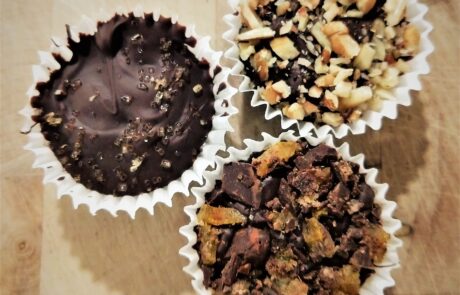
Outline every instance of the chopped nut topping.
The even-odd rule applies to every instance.
[[[332,49],[335,53],[342,57],[347,58],[352,58],[358,55],[360,51],[360,47],[358,43],[349,35],[343,34],[335,34],[330,37]]]
[[[305,111],[303,107],[303,106],[296,102],[297,103],[291,103],[293,104],[284,107],[282,111],[285,116],[291,119],[298,120],[302,120],[305,116]]]
[[[138,169],[142,164],[144,160],[144,157],[142,156],[134,158],[131,162],[130,171],[132,173],[133,173],[137,171]]]
[[[237,40],[241,41],[245,41],[261,39],[266,39],[271,38],[277,33],[271,29],[271,28],[266,27],[262,27],[264,28],[258,28],[246,31],[242,33],[241,33],[237,36]]]
[[[248,60],[250,56],[254,53],[255,53],[255,48],[252,44],[248,43],[239,43],[240,54],[240,58],[244,61]]]
[[[62,118],[58,116],[58,115],[53,112],[49,112],[44,116],[45,120],[49,125],[53,126],[57,126],[61,124],[62,122]]]
[[[384,99],[392,99],[389,91],[399,84],[401,74],[411,71],[407,61],[420,50],[420,33],[416,27],[404,20],[408,0],[387,0],[383,1],[371,0],[277,0],[241,0],[240,12],[243,25],[236,39],[239,43],[240,59],[244,62],[245,70],[259,89],[262,99],[279,108],[285,116],[320,124],[337,124],[354,121],[367,110],[379,111]],[[285,81],[281,85],[285,91],[278,88],[278,83]],[[320,115],[309,116],[315,112]],[[312,99],[307,103],[306,99]]]
[[[280,37],[273,39],[270,43],[270,45],[273,51],[280,57],[285,60],[293,59],[299,55],[300,53],[294,45],[294,43],[287,37]]]
[[[286,98],[290,96],[291,92],[291,89],[285,81],[282,80],[277,82],[272,85],[273,90],[274,90],[279,93],[282,97],[282,98]]]
[[[195,84],[197,85],[193,86],[193,92],[196,94],[198,94],[202,92],[203,88],[201,84]]]

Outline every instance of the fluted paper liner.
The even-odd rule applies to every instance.
[[[377,169],[365,169],[364,164],[364,154],[359,154],[355,156],[350,155],[349,146],[346,142],[339,147],[335,146],[331,135],[324,135],[317,137],[307,135],[303,137],[298,137],[293,135],[294,131],[288,131],[283,133],[278,137],[274,137],[266,133],[262,134],[264,140],[256,141],[248,139],[244,141],[247,147],[246,149],[238,150],[232,147],[228,149],[229,157],[225,159],[219,157],[216,161],[217,165],[215,170],[204,172],[205,184],[201,187],[196,187],[191,190],[196,199],[196,203],[184,208],[185,213],[189,216],[191,220],[189,224],[180,228],[180,232],[188,241],[187,245],[181,248],[178,252],[190,261],[183,269],[186,273],[192,276],[192,285],[195,291],[199,294],[211,294],[211,291],[206,289],[203,284],[203,273],[198,264],[199,258],[197,251],[193,247],[197,241],[197,236],[193,228],[197,225],[197,210],[205,203],[205,194],[213,190],[216,180],[222,179],[222,173],[224,164],[231,162],[243,160],[247,160],[253,153],[262,151],[280,140],[288,140],[295,141],[302,138],[306,139],[309,145],[315,146],[321,143],[325,143],[329,146],[336,148],[341,157],[345,160],[353,162],[360,166],[360,173],[364,174],[366,182],[375,191],[375,203],[381,206],[382,211],[381,216],[381,220],[383,228],[390,236],[387,246],[387,250],[380,267],[375,267],[375,273],[370,276],[365,282],[360,291],[361,295],[379,294],[383,294],[383,290],[394,285],[394,281],[391,276],[391,271],[399,266],[399,261],[397,249],[402,246],[402,241],[395,237],[395,233],[401,228],[401,222],[391,216],[396,208],[396,203],[385,198],[386,193],[389,185],[377,183],[376,178],[378,173]]]
[[[210,73],[218,66],[222,68],[221,72],[214,77],[213,92],[215,96],[214,108],[216,112],[213,118],[213,126],[201,148],[201,152],[188,170],[184,171],[181,176],[164,187],[156,189],[152,192],[133,196],[116,197],[112,195],[103,194],[87,188],[74,180],[70,174],[66,172],[48,145],[47,141],[37,127],[28,134],[28,142],[24,148],[33,152],[36,157],[32,168],[42,168],[44,172],[43,184],[52,183],[56,185],[58,197],[70,196],[75,208],[83,204],[88,206],[90,212],[95,215],[98,210],[105,210],[116,216],[118,211],[126,211],[133,219],[137,210],[143,208],[153,215],[155,205],[160,202],[172,207],[172,197],[178,193],[189,195],[189,188],[192,182],[203,183],[202,173],[210,166],[214,168],[214,160],[217,152],[226,148],[224,140],[226,132],[232,131],[229,121],[229,116],[236,113],[237,109],[232,106],[231,97],[238,91],[227,82],[230,70],[220,64],[221,52],[214,51],[209,45],[210,37],[200,37],[195,31],[194,26],[186,26],[186,37],[192,36],[196,38],[197,42],[195,47],[188,47],[198,60],[205,58],[210,64]],[[60,38],[53,37],[50,52],[38,51],[40,64],[32,66],[33,78],[33,83],[27,93],[28,99],[39,94],[35,88],[37,83],[49,81],[50,73],[60,68],[59,63],[53,58],[53,53],[61,56],[66,60],[71,60],[72,52],[67,46],[66,41]],[[70,35],[74,41],[79,42],[79,33],[94,34],[97,28],[96,21],[84,16],[79,24],[70,28]],[[31,107],[29,100],[26,107],[19,112],[25,117],[23,131],[28,129],[34,124],[31,117],[35,110]],[[128,14],[129,11],[119,8],[111,15],[106,12],[98,21],[105,21],[109,19],[115,14]],[[139,17],[144,16],[144,9],[139,6],[133,10],[134,15]],[[227,87],[217,94],[220,83],[225,83]],[[157,21],[160,15],[154,12],[154,17]],[[177,17],[172,17],[172,22],[177,24]],[[225,99],[229,104],[224,103]]]
[[[243,78],[243,82],[239,87],[240,92],[252,94],[250,103],[252,107],[262,106],[266,107],[264,116],[266,120],[271,120],[279,116],[281,120],[281,126],[284,130],[295,126],[303,136],[313,130],[320,136],[332,132],[336,138],[342,138],[350,132],[353,134],[362,134],[366,132],[366,125],[375,130],[380,130],[382,126],[382,122],[383,118],[397,119],[397,114],[398,105],[408,106],[412,105],[410,91],[415,90],[420,91],[422,87],[419,76],[430,73],[430,67],[427,61],[427,57],[433,52],[434,48],[432,43],[428,37],[433,28],[431,24],[424,19],[428,9],[426,5],[422,4],[417,0],[409,0],[407,7],[407,20],[418,28],[421,34],[420,45],[420,51],[409,63],[411,71],[401,76],[399,85],[391,91],[392,97],[383,101],[381,110],[377,112],[370,110],[365,111],[360,119],[353,123],[344,123],[337,127],[333,127],[329,125],[317,126],[310,122],[301,121],[288,118],[284,116],[281,110],[272,106],[261,98],[257,90],[252,86],[249,78],[243,74],[244,66],[239,57],[239,49],[235,39],[238,34],[241,27],[241,21],[239,16],[232,14],[225,15],[224,20],[231,28],[223,34],[223,38],[230,43],[230,47],[225,51],[224,56],[234,62],[232,69],[232,74]],[[237,11],[240,0],[227,0],[233,12]]]

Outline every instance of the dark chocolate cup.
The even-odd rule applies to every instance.
[[[349,150],[349,146],[346,142],[339,147],[334,145],[332,135],[324,135],[320,137],[314,137],[310,135],[299,137],[293,135],[293,131],[282,132],[278,137],[274,137],[266,133],[262,134],[263,140],[259,141],[249,140],[244,141],[247,147],[245,150],[239,150],[232,147],[228,149],[229,157],[224,159],[219,157],[217,160],[217,166],[215,170],[211,171],[205,171],[203,175],[205,180],[203,186],[191,189],[193,195],[196,199],[196,203],[184,208],[185,213],[190,217],[190,223],[180,228],[180,233],[189,240],[186,245],[179,250],[179,254],[183,256],[189,260],[189,264],[182,269],[192,277],[191,283],[195,291],[199,294],[211,294],[211,290],[205,288],[203,282],[204,276],[202,271],[198,264],[199,258],[198,252],[193,248],[197,241],[197,235],[194,229],[197,225],[197,211],[205,202],[205,195],[214,189],[217,180],[222,180],[223,166],[228,163],[238,161],[245,161],[254,153],[261,152],[273,144],[282,140],[289,141],[296,141],[300,139],[305,139],[309,145],[314,146],[323,143],[336,149],[341,157],[345,160],[358,164],[360,168],[359,173],[364,174],[366,183],[374,190],[375,196],[375,203],[381,206],[381,220],[383,229],[390,235],[387,246],[387,250],[381,265],[386,267],[377,267],[374,269],[375,273],[370,276],[361,287],[360,294],[383,294],[384,289],[395,285],[395,283],[391,276],[391,271],[399,267],[399,260],[397,249],[402,246],[402,241],[394,235],[401,227],[401,222],[391,216],[397,206],[395,202],[387,200],[385,196],[388,189],[388,184],[381,184],[376,182],[378,171],[377,169],[365,169],[364,164],[365,157],[362,153],[355,156],[351,156]]]
[[[25,108],[19,112],[25,119],[23,130],[31,129],[28,133],[28,142],[24,148],[34,153],[36,158],[33,164],[33,168],[42,168],[44,172],[43,184],[51,183],[56,186],[58,198],[69,195],[75,208],[81,205],[86,205],[91,213],[95,214],[100,210],[105,210],[116,216],[118,211],[124,211],[134,218],[138,209],[143,208],[153,215],[155,204],[162,203],[171,207],[173,196],[180,194],[189,196],[192,183],[203,184],[203,173],[207,168],[216,166],[215,159],[218,151],[226,149],[224,138],[226,133],[232,130],[228,120],[231,115],[236,113],[237,109],[233,107],[231,98],[238,91],[226,82],[230,71],[219,63],[222,53],[211,49],[209,42],[211,37],[202,37],[195,33],[194,26],[186,26],[186,37],[193,36],[197,41],[195,46],[189,49],[199,60],[206,59],[210,65],[210,72],[214,73],[213,88],[215,114],[212,119],[212,128],[208,134],[206,140],[201,147],[201,151],[197,156],[190,168],[182,172],[181,176],[161,188],[134,196],[129,195],[119,196],[104,194],[89,189],[79,183],[65,170],[57,159],[40,130],[30,128],[34,123],[32,116],[36,115],[37,110],[30,106],[30,99],[39,94],[35,87],[37,83],[49,81],[51,73],[59,69],[59,64],[53,56],[57,55],[66,60],[71,60],[72,52],[67,46],[66,41],[59,38],[52,38],[52,43],[49,52],[39,51],[40,64],[32,66],[33,78],[33,83],[27,93],[29,99]],[[69,34],[73,41],[79,42],[79,33],[92,34],[96,31],[96,21],[84,16],[78,25],[69,27]],[[142,17],[146,14],[141,7],[137,7],[133,13],[136,17]],[[160,14],[153,13],[155,20],[159,20]],[[128,14],[128,12],[117,12],[117,14]],[[177,23],[176,18],[172,19],[173,24]],[[100,21],[107,21],[102,16]],[[219,87],[223,82],[226,87]]]
[[[434,27],[424,18],[428,11],[428,7],[417,0],[407,0],[407,20],[418,28],[420,32],[420,51],[408,63],[410,67],[410,71],[401,76],[399,85],[386,93],[386,99],[382,100],[382,105],[379,111],[374,111],[369,109],[364,111],[360,119],[352,123],[343,123],[336,127],[328,125],[319,126],[313,123],[300,120],[291,119],[285,116],[279,108],[272,106],[262,98],[248,76],[244,75],[244,66],[239,57],[239,49],[236,38],[242,25],[240,17],[233,12],[238,11],[239,4],[241,0],[227,0],[232,12],[224,16],[224,19],[230,28],[223,34],[223,38],[229,43],[229,48],[225,51],[224,56],[233,61],[232,74],[240,77],[244,80],[239,87],[240,92],[251,94],[251,100],[250,105],[253,107],[265,106],[264,118],[268,121],[279,117],[282,129],[286,130],[292,128],[298,129],[301,135],[306,135],[313,131],[320,136],[330,133],[336,138],[342,138],[349,134],[361,134],[365,133],[368,127],[374,130],[381,130],[383,118],[396,119],[398,115],[397,109],[399,105],[408,106],[412,105],[411,91],[419,91],[423,88],[420,79],[420,75],[427,75],[430,71],[430,67],[427,60],[428,56],[435,50],[429,36]]]

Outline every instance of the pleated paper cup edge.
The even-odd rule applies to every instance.
[[[205,58],[210,64],[210,72],[211,76],[215,67],[220,67],[222,71],[213,77],[213,92],[215,96],[214,106],[216,112],[213,118],[213,126],[201,148],[201,151],[190,168],[184,171],[178,179],[172,181],[167,185],[148,193],[143,193],[136,196],[127,196],[117,197],[88,189],[74,180],[70,174],[66,172],[48,145],[39,129],[32,129],[28,135],[28,141],[24,148],[34,153],[35,157],[33,168],[42,168],[44,172],[43,184],[53,183],[56,187],[58,198],[65,196],[70,197],[75,209],[82,205],[86,205],[93,216],[100,210],[106,211],[116,217],[119,210],[128,213],[131,218],[135,218],[136,212],[140,209],[144,209],[152,215],[156,204],[161,203],[171,207],[173,197],[179,194],[189,195],[191,184],[195,182],[199,184],[203,183],[202,173],[208,168],[216,165],[214,160],[218,151],[227,149],[224,139],[226,132],[233,131],[228,119],[239,111],[233,106],[232,99],[237,90],[228,83],[228,77],[231,70],[220,63],[222,52],[213,50],[209,44],[210,36],[201,36],[196,33],[194,25],[186,25],[186,37],[193,36],[197,41],[196,45],[189,50],[199,59]],[[61,67],[52,54],[57,54],[66,60],[71,60],[72,54],[64,38],[54,37],[49,51],[38,51],[40,63],[32,66],[33,83],[27,92],[27,105],[18,113],[24,117],[23,130],[31,127],[34,123],[31,118],[35,109],[30,106],[30,99],[39,94],[35,88],[37,83],[48,81],[52,72],[57,70]],[[83,15],[78,25],[68,27],[73,41],[79,41],[79,33],[95,34],[96,28],[96,21]],[[143,6],[136,6],[132,11],[119,6],[111,15],[106,11],[101,11],[99,21],[106,21],[116,14],[126,15],[131,12],[136,16],[144,16],[144,13],[153,13],[156,21],[160,17],[161,12],[144,11]],[[170,18],[173,24],[179,23],[177,15]],[[225,82],[226,88],[218,93],[220,84]]]
[[[430,68],[427,58],[434,51],[434,47],[429,37],[429,35],[433,29],[432,24],[424,19],[428,10],[426,5],[419,2],[419,0],[409,0],[407,13],[409,21],[418,27],[421,33],[420,46],[421,50],[409,63],[411,66],[411,71],[401,76],[400,85],[392,90],[394,100],[383,100],[382,110],[378,112],[370,110],[365,111],[360,119],[353,123],[343,123],[337,127],[333,127],[329,125],[317,126],[310,122],[301,121],[287,118],[278,108],[272,106],[262,99],[256,89],[250,85],[250,78],[243,73],[243,65],[239,58],[239,51],[237,43],[234,40],[239,31],[241,24],[239,17],[230,13],[224,16],[224,20],[230,28],[223,35],[223,39],[227,41],[230,46],[224,53],[225,57],[233,62],[232,74],[242,79],[242,82],[239,88],[240,92],[252,94],[250,103],[252,107],[265,106],[264,119],[269,120],[280,117],[282,129],[288,129],[294,127],[302,135],[306,135],[313,131],[320,136],[331,133],[337,138],[343,138],[349,133],[357,135],[365,133],[368,127],[374,130],[380,130],[382,126],[382,122],[384,118],[395,119],[398,117],[398,109],[399,105],[406,106],[412,105],[411,91],[420,91],[422,88],[420,75],[426,75],[430,72]],[[232,12],[236,11],[240,0],[227,0]]]
[[[184,212],[189,216],[190,220],[189,224],[181,227],[179,231],[188,241],[186,245],[179,250],[179,254],[187,258],[189,263],[182,269],[192,277],[192,285],[195,291],[199,294],[211,294],[210,290],[206,290],[203,284],[203,273],[197,264],[199,259],[197,251],[192,247],[196,244],[197,238],[194,228],[197,224],[197,219],[196,212],[204,203],[206,193],[212,191],[215,185],[216,180],[221,179],[224,164],[235,161],[246,160],[255,152],[259,152],[267,148],[272,144],[282,140],[293,140],[306,139],[309,144],[315,146],[321,143],[324,143],[336,149],[341,157],[345,160],[353,162],[360,166],[360,173],[365,174],[366,183],[373,188],[375,195],[375,203],[380,205],[382,210],[381,219],[383,228],[390,236],[387,247],[387,251],[382,262],[380,267],[375,268],[375,273],[370,277],[366,281],[361,287],[360,294],[384,294],[384,289],[394,286],[395,282],[391,276],[391,271],[399,267],[399,258],[397,249],[402,246],[402,241],[394,235],[401,227],[401,222],[393,217],[392,215],[397,206],[395,202],[387,200],[385,196],[388,190],[388,185],[379,183],[376,180],[378,170],[373,168],[369,169],[365,168],[364,163],[365,158],[363,154],[359,154],[354,156],[350,154],[349,144],[345,143],[338,147],[334,143],[332,134],[328,134],[317,136],[308,135],[304,136],[295,136],[293,130],[281,133],[278,137],[274,137],[266,133],[262,133],[263,140],[259,141],[248,139],[244,141],[247,147],[241,150],[231,147],[228,150],[230,156],[224,159],[219,157],[216,161],[217,165],[215,171],[204,171],[204,184],[200,187],[192,188],[192,194],[195,198],[195,203],[184,208]]]

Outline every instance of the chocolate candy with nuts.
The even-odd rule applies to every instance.
[[[161,17],[156,22],[151,13],[137,18],[131,14],[115,16],[107,22],[99,23],[95,35],[80,35],[78,43],[69,38],[69,47],[73,54],[72,59],[68,62],[57,56],[60,68],[52,74],[49,82],[36,85],[40,94],[32,99],[32,106],[42,112],[33,119],[40,123],[42,132],[59,161],[75,180],[88,188],[105,194],[122,195],[136,195],[152,191],[169,183],[191,167],[212,127],[212,118],[215,112],[214,107],[213,81],[209,72],[210,66],[206,60],[199,61],[186,46],[195,46],[196,40],[185,36],[185,27],[172,23],[170,19]]]
[[[245,71],[259,91],[261,99],[280,109],[285,116],[291,119],[312,122],[319,125],[327,124],[336,127],[344,123],[356,122],[366,110],[379,111],[383,100],[392,97],[391,91],[399,85],[399,76],[411,70],[407,62],[419,51],[420,34],[417,28],[404,19],[408,0],[349,0],[343,1],[325,0],[241,0],[239,10],[242,26],[236,38]]]
[[[380,224],[380,207],[374,203],[374,191],[366,183],[358,165],[342,159],[334,148],[322,144],[315,147],[308,146],[305,142],[278,142],[260,154],[255,154],[246,162],[231,163],[224,166],[222,180],[217,182],[214,190],[206,195],[205,204],[198,210],[196,231],[199,238],[195,246],[199,254],[199,264],[204,274],[204,285],[216,294],[281,294],[285,295],[326,294],[358,294],[361,286],[372,273],[372,268],[383,260],[389,237]]]

